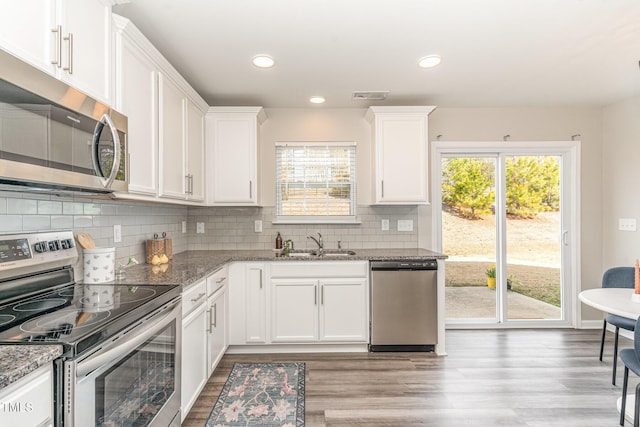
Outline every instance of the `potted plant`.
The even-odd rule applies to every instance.
[[[496,264],[494,263],[489,266],[485,272],[485,273],[487,277],[487,286],[491,289],[495,289],[496,285]]]

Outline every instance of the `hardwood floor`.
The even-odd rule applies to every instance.
[[[234,362],[306,361],[306,426],[394,426],[449,426],[453,427],[480,426],[549,426],[611,427],[619,425],[615,402],[621,394],[623,366],[619,362],[617,387],[611,384],[613,337],[609,333],[605,347],[605,363],[598,360],[600,331],[592,330],[457,330],[447,331],[447,357],[437,357],[429,353],[367,353],[248,355],[226,355],[210,379],[183,425],[188,427],[204,425]],[[620,337],[620,348],[633,346],[631,340]],[[630,374],[630,391],[639,379]]]

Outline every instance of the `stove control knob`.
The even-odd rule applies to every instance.
[[[60,241],[56,240],[48,241],[49,251],[58,251],[60,248]]]
[[[48,251],[48,242],[44,241],[42,241],[34,244],[34,248],[35,252],[39,253],[43,253]]]
[[[60,245],[61,249],[71,249],[73,246],[71,239],[63,239],[61,240],[60,241]]]

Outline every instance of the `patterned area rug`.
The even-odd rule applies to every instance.
[[[305,422],[305,363],[235,363],[207,422],[206,427],[264,426],[269,427],[303,427]]]

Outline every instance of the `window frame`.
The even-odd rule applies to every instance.
[[[276,178],[275,182],[276,192],[275,196],[276,214],[273,224],[361,224],[357,219],[357,143],[354,141],[288,141],[288,142],[275,142],[275,160]],[[333,147],[347,148],[352,151],[353,159],[349,162],[350,170],[349,184],[350,192],[349,202],[350,204],[350,215],[281,215],[282,202],[279,187],[281,183],[279,172],[281,170],[279,150],[283,147],[313,147],[311,148]]]

